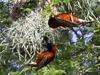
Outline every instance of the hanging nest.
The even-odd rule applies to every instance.
[[[2,42],[2,44],[5,44],[7,49],[8,47],[12,52],[13,53],[18,55],[19,60],[22,60],[24,57],[26,61],[27,59],[25,58],[30,57],[28,58],[29,60],[33,58],[35,54],[35,50],[44,50],[41,44],[42,40],[43,40],[43,36],[49,36],[47,37],[51,38],[52,41],[54,41],[53,32],[49,27],[47,23],[48,23],[48,18],[44,17],[37,11],[33,12],[33,11],[24,19],[20,19],[12,24],[11,27],[6,29],[3,33],[7,34],[6,35],[5,38]]]

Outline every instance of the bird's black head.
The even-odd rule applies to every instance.
[[[51,28],[52,23],[55,21],[55,17],[51,15],[49,18],[48,23],[48,24]]]
[[[53,46],[53,43],[47,43],[47,45],[46,46],[48,51],[52,51],[51,50]]]
[[[49,42],[49,38],[46,36],[44,36],[43,39],[44,42],[48,43]]]
[[[43,47],[45,47],[49,52],[52,48],[53,44],[51,40],[49,40],[51,39],[46,36],[44,36],[43,39],[42,43]]]

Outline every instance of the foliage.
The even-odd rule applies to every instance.
[[[32,10],[30,9],[35,9],[33,8],[37,7],[39,0],[27,0],[24,4],[21,9],[22,13],[26,15]]]
[[[24,19],[22,18],[15,22],[9,27],[2,32],[0,34],[4,34],[3,36],[4,38],[0,45],[0,74],[3,75],[8,75],[6,74],[13,75],[91,75],[91,73],[96,75],[98,74],[99,75],[100,57],[100,23],[98,18],[95,17],[98,16],[99,12],[99,8],[100,7],[96,8],[97,4],[96,5],[96,0],[64,0],[64,3],[70,3],[71,5],[73,14],[87,20],[91,20],[95,18],[96,22],[84,28],[88,31],[86,32],[94,32],[94,35],[92,39],[89,43],[85,44],[80,39],[76,45],[71,44],[69,40],[68,32],[68,28],[65,28],[65,30],[59,29],[59,28],[54,30],[50,28],[49,27],[47,23],[48,19],[48,17],[51,13],[51,12],[53,5],[58,4],[62,1],[60,0],[54,0],[47,4],[43,5],[42,10],[43,8],[42,15],[46,15],[45,16],[41,16],[41,12],[37,11],[39,10],[32,11],[36,6],[37,10],[39,8],[37,6],[39,1],[37,0],[27,0],[26,2],[21,9],[23,13],[28,14],[29,12],[29,15],[26,15]],[[34,67],[33,68],[29,68],[29,67],[22,70],[18,69],[20,70],[13,69],[10,64],[12,60],[16,60],[16,62],[19,66],[20,65],[24,63],[28,63],[33,60],[35,56],[35,52],[34,51],[38,49],[43,51],[43,47],[41,45],[42,37],[45,35],[49,36],[52,40],[54,42],[59,45],[58,48],[57,57],[56,55],[55,60],[45,67],[37,71],[36,71]],[[0,24],[5,26],[6,25],[10,25],[10,21],[9,14],[7,9],[7,5],[5,3],[1,3],[0,6],[0,7],[2,11],[0,11]]]
[[[11,24],[11,20],[9,14],[9,8],[7,4],[8,3],[0,2],[0,26],[3,25],[1,26],[6,26],[4,25],[9,26]]]
[[[24,5],[23,7],[28,8],[32,8],[36,7],[39,1],[40,0],[27,0]]]
[[[72,0],[53,0],[54,5],[55,4],[59,4],[61,2],[67,3],[71,1]]]

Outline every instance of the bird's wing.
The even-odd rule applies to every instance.
[[[38,65],[38,67],[40,67],[44,66],[44,65],[47,61],[48,58],[49,57],[45,56]]]
[[[86,25],[87,23],[91,23],[95,21],[86,21],[78,23],[67,20],[65,20],[58,18],[55,17],[56,23],[58,23],[63,26],[68,27],[76,27],[80,25]]]
[[[59,25],[64,25],[66,27],[76,27],[80,24],[66,20],[58,19],[60,18],[55,18],[57,23],[61,24]]]

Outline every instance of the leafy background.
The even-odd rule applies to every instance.
[[[89,33],[90,30],[91,31],[94,33],[92,40],[87,44],[85,44],[84,45],[83,40],[79,40],[79,42],[75,45],[71,44],[69,40],[67,29],[65,30],[58,29],[52,30],[54,29],[49,28],[48,23],[48,19],[52,11],[53,6],[62,3],[62,0],[48,0],[48,3],[46,3],[46,0],[27,0],[21,8],[22,17],[20,17],[17,21],[13,21],[11,18],[10,13],[12,9],[13,0],[12,2],[12,0],[8,2],[0,2],[0,74],[3,75],[99,75],[100,73],[100,21],[99,23],[100,17],[100,0],[63,0],[64,3],[69,5],[74,15],[87,20],[95,19],[95,21],[90,27],[86,27]],[[28,63],[34,60],[35,56],[34,52],[37,49],[43,50],[41,46],[42,36],[45,35],[46,35],[50,37],[56,43],[60,45],[55,59],[49,64],[41,69],[37,71],[36,71],[34,67],[32,68],[26,67],[28,68],[22,69],[24,70],[17,69],[11,66],[11,62],[15,62],[16,66],[20,65],[24,63]],[[66,11],[66,10],[62,8],[61,7],[62,11]],[[34,51],[33,49],[34,47]]]

